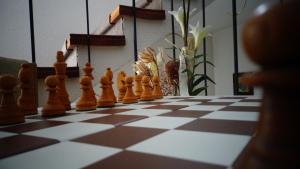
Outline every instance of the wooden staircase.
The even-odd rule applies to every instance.
[[[133,7],[123,5],[119,5],[110,13],[108,18],[109,24],[105,26],[103,30],[98,34],[90,34],[89,39],[89,44],[92,46],[126,46],[126,39],[125,35],[107,35],[117,24],[123,17],[133,17]],[[136,18],[147,20],[165,20],[166,16],[165,14],[165,10],[145,9],[148,6],[154,1],[152,0],[148,0],[139,7],[136,8]],[[66,41],[66,47],[65,60],[67,60],[70,55],[74,52],[76,46],[80,45],[81,46],[88,46],[88,34],[77,34],[71,33]],[[56,74],[53,67],[38,67],[38,78],[43,79],[50,75]],[[67,74],[69,78],[78,78],[80,73],[79,67],[67,67]]]

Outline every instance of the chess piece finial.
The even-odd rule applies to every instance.
[[[118,100],[120,102],[122,102],[124,95],[125,97],[126,89],[125,83],[126,77],[126,75],[124,71],[122,71],[118,73],[117,80],[117,86],[119,91]]]
[[[17,106],[17,102],[15,96],[15,89],[18,83],[16,78],[14,76],[10,75],[1,75],[0,78],[0,125],[4,125],[20,123],[24,122],[24,114],[19,110],[21,109]]]
[[[88,76],[84,76],[80,78],[81,90],[81,95],[79,99],[76,104],[76,110],[80,111],[95,110],[97,105],[96,104],[94,100],[93,95],[91,95],[91,86],[92,88],[91,82],[91,78]]]
[[[60,100],[62,101],[64,105],[66,110],[70,110],[71,108],[69,97],[69,96],[66,89],[65,83],[66,77],[67,79],[66,72],[67,65],[64,61],[64,56],[62,51],[58,51],[56,57],[57,61],[58,62],[54,63],[54,66],[57,78],[58,78],[58,88],[57,92]]]
[[[18,105],[21,111],[24,115],[30,115],[37,114],[37,106],[35,96],[36,98],[35,94],[33,82],[33,73],[31,69],[30,68],[29,64],[23,63],[25,64],[22,64],[18,75],[20,82],[21,93],[18,99]]]
[[[125,97],[124,95],[122,103],[127,104],[133,103],[137,103],[138,101],[138,100],[133,91],[133,77],[126,77],[126,81],[125,82],[126,90]]]
[[[299,126],[300,113],[297,108],[300,101],[300,81],[299,77],[300,71],[299,59],[300,17],[300,1],[287,1],[268,10],[264,13],[253,18],[246,24],[242,34],[244,47],[246,52],[252,60],[261,66],[260,72],[249,75],[242,78],[241,82],[247,85],[263,87],[263,99],[256,133],[245,152],[241,157],[243,157],[236,166],[235,169],[284,169],[282,168],[296,169],[300,167],[299,156],[300,152],[299,145],[299,139],[297,130]]]
[[[153,94],[154,99],[159,99],[163,98],[163,94],[161,90],[160,84],[160,80],[159,76],[154,76],[152,82],[153,80],[153,91],[152,96]]]
[[[143,91],[142,84],[142,80],[143,76],[141,75],[136,75],[135,78],[135,94],[139,100],[140,98],[140,97]]]
[[[114,100],[116,104],[117,100],[116,97],[114,93],[113,86],[112,88],[113,83],[112,79],[113,81],[113,73],[111,69],[112,68],[107,68],[106,73],[107,78],[108,76],[109,84],[109,88],[111,95],[112,98],[113,96],[113,100]]]
[[[46,89],[49,93],[48,98],[46,103],[43,107],[42,112],[42,116],[53,116],[64,115],[65,113],[65,109],[64,105],[59,98],[58,94],[57,93],[57,86],[59,83],[58,77],[54,75],[50,75],[52,76],[48,76],[45,80],[45,83],[47,87],[47,89]]]
[[[88,91],[90,91],[90,95],[94,101],[96,105],[97,103],[97,99],[95,95],[94,88],[93,90],[93,85],[92,81],[94,78],[92,74],[93,69],[94,69],[91,65],[90,63],[86,63],[84,69],[83,67],[84,74],[85,72],[84,76],[87,76],[91,78],[91,84],[90,82],[91,88],[90,86],[91,90]]]
[[[105,75],[101,77],[100,82],[102,90],[102,93],[97,103],[97,106],[100,107],[110,107],[114,106],[115,102],[113,98],[114,97],[111,97],[112,94],[110,88],[110,82],[107,76]]]
[[[140,100],[145,101],[149,101],[154,100],[154,98],[152,94],[152,89],[150,85],[150,77],[148,76],[143,76],[142,83],[143,87],[143,91],[141,95]]]

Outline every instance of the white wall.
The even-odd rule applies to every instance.
[[[36,59],[38,66],[52,66],[55,61],[55,55],[57,50],[60,50],[65,40],[70,33],[86,33],[86,23],[85,0],[34,0],[33,2],[36,52]],[[0,3],[0,56],[19,59],[23,59],[31,61],[30,34],[28,0],[1,0]],[[131,0],[89,0],[90,24],[90,32],[93,32],[94,30],[108,21],[108,14],[119,4],[131,4]]]
[[[216,81],[215,90],[215,95],[233,95],[233,77],[234,69],[233,38],[233,27],[229,27],[213,33],[213,52],[215,64],[215,83]],[[240,34],[242,26],[240,24],[238,27],[238,48],[239,72],[249,72],[257,70],[257,66],[252,63],[245,54],[242,46]]]
[[[28,0],[0,0],[0,24],[1,22],[0,29],[0,56],[31,61],[30,35],[29,20],[29,13]]]

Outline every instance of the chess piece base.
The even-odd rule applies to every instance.
[[[135,98],[133,99],[123,99],[122,102],[124,104],[129,104],[136,103],[139,101]]]
[[[150,101],[154,100],[154,97],[152,96],[148,96],[150,97],[142,97],[141,96],[140,101]]]
[[[3,125],[16,124],[25,122],[24,116],[21,114],[16,114],[18,113],[12,114],[10,113],[12,112],[1,112],[0,110],[0,125]],[[6,115],[3,114],[8,114]]]
[[[42,110],[42,115],[43,117],[58,116],[63,115],[65,114],[65,110],[63,106],[58,106],[54,108],[53,109],[51,105],[51,107],[49,106],[44,106],[44,108]]]
[[[104,101],[106,100],[102,100],[97,102],[97,107],[113,107],[115,103],[114,100],[110,100]]]
[[[96,106],[85,107],[83,106],[81,107],[76,107],[76,111],[87,111],[96,110]]]

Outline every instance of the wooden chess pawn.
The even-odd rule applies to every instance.
[[[57,91],[59,99],[63,102],[64,105],[66,110],[70,110],[71,108],[69,97],[69,96],[66,89],[65,82],[67,76],[66,75],[66,69],[67,65],[64,60],[64,56],[62,51],[58,51],[56,57],[57,61],[54,65],[55,70],[57,78],[58,78],[58,89]]]
[[[91,78],[88,76],[84,76],[80,79],[81,89],[81,95],[79,99],[76,104],[76,110],[79,111],[95,110],[97,105],[96,104],[94,100],[94,96],[96,95],[90,95],[92,94],[91,90]]]
[[[149,101],[154,100],[154,98],[152,94],[152,89],[150,85],[150,77],[148,76],[144,76],[142,80],[143,90],[143,91],[140,98],[141,101]]]
[[[104,76],[102,76],[100,81],[102,90],[102,93],[97,103],[97,106],[100,107],[113,107],[115,103],[114,98],[110,96],[112,95],[110,88],[110,83],[108,78],[105,74]]]
[[[52,75],[50,76],[49,76],[45,79],[45,83],[47,87],[47,89],[46,89],[49,93],[48,98],[46,103],[43,107],[42,112],[42,116],[53,116],[64,115],[65,113],[65,107],[61,100],[60,100],[58,95],[57,92],[57,86],[59,82],[56,75]]]
[[[21,93],[18,99],[18,105],[21,111],[24,115],[30,115],[37,114],[37,107],[34,88],[33,83],[34,79],[33,78],[33,73],[29,66],[30,65],[25,63],[21,65],[21,68],[18,75],[20,82]]]
[[[111,96],[116,104],[117,100],[115,95],[114,92],[112,85],[113,85],[113,80],[112,82],[113,76],[113,71],[112,73],[111,68],[107,68],[105,76],[106,75],[108,77],[109,83],[109,88],[111,95]]]
[[[152,82],[153,80],[153,91],[152,96],[153,94],[154,99],[161,99],[163,98],[163,94],[161,90],[160,83],[160,81],[159,76],[154,76]]]
[[[93,82],[94,78],[92,74],[92,72],[94,68],[92,68],[90,63],[86,63],[84,69],[83,67],[84,74],[85,72],[84,76],[87,76],[91,78],[91,84],[90,82],[91,87],[89,88],[92,89],[88,91],[92,92],[90,94],[96,105],[97,103],[97,101],[93,87],[92,80]]]
[[[126,88],[125,84],[126,76],[125,72],[122,71],[118,73],[117,80],[117,86],[119,91],[118,100],[120,102],[122,102],[123,98],[124,97],[126,92]]]
[[[125,83],[126,81],[125,87],[126,85],[126,92],[124,98],[123,96],[123,100],[122,103],[127,104],[133,103],[137,103],[138,101],[138,100],[133,91],[133,77],[127,77]]]
[[[14,77],[10,75],[1,75],[0,78],[0,125],[6,125],[11,124],[22,123],[26,120],[24,120],[24,114],[19,110],[21,109],[17,106],[17,102],[15,96],[15,88],[17,85],[17,79]]]
[[[264,93],[255,135],[250,142],[242,157],[234,167],[236,169],[300,169],[300,148],[299,125],[300,113],[299,109],[300,97],[300,78],[299,51],[300,5],[300,1],[287,1],[268,10],[264,13],[253,18],[245,26],[243,32],[243,42],[245,50],[250,59],[261,66],[261,71],[242,78],[241,83],[252,86],[261,86]]]
[[[135,94],[139,100],[140,98],[140,97],[143,91],[142,84],[142,77],[144,76],[140,75],[136,75],[135,78]]]

